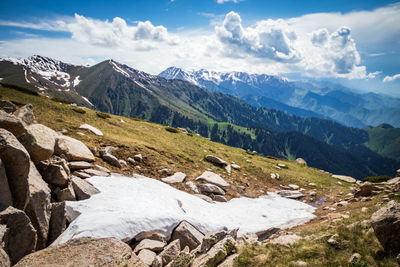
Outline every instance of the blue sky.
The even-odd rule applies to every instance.
[[[229,1],[224,0],[192,1],[188,0],[142,1],[0,1],[0,57],[26,57],[36,53],[76,64],[93,64],[110,57],[136,68],[155,74],[172,65],[188,69],[205,68],[220,71],[244,71],[280,75],[290,77],[306,77],[330,79],[364,91],[373,91],[400,96],[400,62],[400,3],[395,1],[298,1],[292,0],[270,1],[243,0]]]

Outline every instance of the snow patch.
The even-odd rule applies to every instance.
[[[94,106],[86,97],[82,96],[83,99],[88,103],[93,106]]]
[[[209,203],[195,196],[174,188],[157,180],[138,175],[131,178],[113,175],[112,177],[94,177],[86,179],[101,191],[89,199],[81,201],[66,202],[67,208],[73,214],[78,214],[76,218],[56,241],[52,245],[64,243],[73,238],[77,238],[86,236],[98,238],[107,237],[115,237],[126,242],[130,240],[142,231],[163,230],[168,236],[181,221],[185,220],[197,227],[201,232],[206,233],[217,230],[239,228],[238,236],[267,229],[271,227],[286,228],[302,224],[314,218],[314,207],[298,201],[283,198],[273,193],[254,199],[242,197],[233,199],[225,203]]]
[[[114,70],[120,73],[129,78],[130,78],[130,75],[116,64],[114,61],[110,60],[110,64],[112,65]]]
[[[80,85],[78,84],[82,81],[78,78],[80,78],[80,76],[79,76],[75,77],[75,78],[73,82],[73,87],[76,87],[78,85]]]

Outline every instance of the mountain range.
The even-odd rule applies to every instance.
[[[209,76],[209,80],[222,81],[218,83],[210,82],[210,86],[206,89],[198,81],[180,77],[164,79],[165,73],[159,76],[148,74],[112,60],[107,60],[90,67],[78,66],[41,56],[33,56],[26,59],[7,58],[0,60],[0,77],[3,84],[15,84],[33,89],[50,97],[62,98],[78,104],[114,114],[144,119],[175,127],[184,127],[193,133],[198,133],[215,141],[257,152],[261,154],[292,159],[302,157],[312,166],[332,172],[362,178],[366,176],[382,174],[393,175],[399,164],[399,150],[391,148],[392,144],[382,141],[382,136],[390,136],[396,141],[400,134],[398,130],[387,124],[376,127],[368,127],[361,129],[348,127],[334,121],[325,119],[326,116],[280,102],[286,98],[294,98],[297,92],[301,92],[293,83],[285,79],[263,75],[263,82],[254,75],[236,73],[225,77],[228,82],[224,83],[221,76]],[[222,92],[219,86],[236,83],[236,92],[244,92],[244,79],[247,83],[257,84],[266,83],[275,85],[269,96],[253,95],[258,104],[263,97],[268,98],[263,103],[276,103],[274,109],[247,103],[236,96],[232,88]],[[320,95],[329,93],[327,88],[314,89],[308,93]],[[387,103],[396,99],[382,97]],[[303,83],[303,90],[310,85]],[[257,89],[260,94],[265,90]]]

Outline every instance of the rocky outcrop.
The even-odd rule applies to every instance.
[[[220,166],[224,167],[228,165],[226,161],[221,159],[221,158],[211,155],[208,155],[204,158],[208,161],[219,166]]]
[[[295,160],[298,164],[303,165],[307,165],[307,162],[302,158],[298,158]]]
[[[164,248],[164,250],[156,257],[155,261],[158,261],[157,257],[158,258],[161,260],[161,266],[165,266],[166,265],[177,258],[181,250],[180,245],[180,241],[178,240],[174,240]]]
[[[150,250],[154,252],[159,252],[163,250],[163,249],[166,245],[166,243],[161,241],[148,239],[142,239],[139,244],[135,247],[134,252],[137,253],[144,249],[146,249]]]
[[[400,253],[400,241],[399,237],[400,229],[400,203],[396,202],[392,199],[387,205],[380,209],[372,215],[371,220],[371,224],[376,236],[383,247],[387,252],[392,253]]]
[[[349,176],[341,175],[332,175],[332,177],[345,182],[352,183],[356,183],[357,180],[354,178]]]
[[[144,267],[145,265],[136,255],[132,253],[131,249],[128,245],[117,239],[113,238],[107,238],[97,239],[82,237],[84,238],[75,239],[71,240],[64,244],[56,247],[50,247],[26,256],[14,266],[19,267],[23,267],[28,266],[33,267],[52,266],[55,262],[57,266],[79,267],[84,266],[131,266]]]
[[[24,125],[23,125],[22,121],[13,115],[0,110],[0,127],[9,131],[17,137],[19,137],[27,132]]]
[[[224,261],[226,258],[228,256],[235,252],[236,252],[235,241],[232,236],[227,236],[222,240],[217,243],[207,252],[201,256],[197,258],[192,262],[192,266],[196,266],[200,267],[205,266],[216,266]]]
[[[354,195],[356,196],[354,197],[367,197],[372,196],[375,190],[377,189],[375,185],[369,182],[365,182],[361,184],[359,190],[356,191]]]
[[[81,129],[89,131],[98,136],[103,136],[103,133],[98,129],[88,124],[83,124],[78,128]]]
[[[181,172],[177,172],[172,175],[165,178],[161,178],[162,181],[169,184],[181,183],[185,180],[186,176],[186,174]]]
[[[203,181],[222,187],[229,187],[229,184],[219,175],[209,171],[205,171],[203,174],[196,178],[196,181]]]
[[[5,167],[6,175],[8,179],[8,182],[12,195],[14,207],[19,209],[24,210],[27,204],[29,197],[29,193],[28,176],[30,165],[30,157],[28,153],[25,148],[21,145],[14,135],[8,131],[0,128],[0,157]]]
[[[88,182],[78,177],[74,176],[72,176],[71,179],[72,185],[75,192],[78,200],[82,200],[90,198],[91,196],[96,194],[100,192],[100,191],[91,184]]]
[[[12,206],[12,197],[7,178],[6,173],[3,162],[2,161],[0,157],[0,211],[4,210],[5,209],[9,206]]]
[[[70,137],[66,136],[58,136],[56,141],[54,153],[59,156],[63,156],[69,161],[80,161],[93,162],[95,159],[91,151],[80,141]]]
[[[186,221],[182,221],[177,227],[174,231],[171,238],[173,240],[179,240],[180,242],[180,247],[184,249],[187,245],[191,251],[192,250],[199,246],[202,242],[204,235],[193,226],[187,222]]]
[[[60,202],[58,203],[52,203],[50,208],[51,210],[51,215],[49,223],[48,244],[49,245],[55,241],[62,233],[66,228],[67,226],[67,217],[66,206],[65,202]]]
[[[64,159],[57,157],[55,157],[50,160],[41,162],[38,166],[38,168],[43,177],[44,180],[48,183],[57,187],[64,188],[68,187],[70,171],[68,167],[67,163]]]
[[[30,221],[27,215],[22,211],[12,207],[8,207],[8,208],[0,213],[0,225],[5,225],[5,230],[2,237],[0,235],[0,240],[3,240],[3,245],[0,244],[8,255],[12,264],[14,264],[26,255],[33,252],[36,246],[36,231]]]

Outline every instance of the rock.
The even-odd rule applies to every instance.
[[[55,154],[61,156],[65,156],[68,161],[82,161],[93,162],[95,159],[91,151],[80,141],[70,137],[66,136],[58,136],[55,147]]]
[[[297,242],[297,241],[301,239],[301,237],[295,234],[290,234],[286,235],[280,235],[279,237],[275,238],[269,242],[273,244],[278,244],[283,246],[287,246],[292,245]]]
[[[361,184],[359,190],[355,192],[354,196],[357,197],[368,197],[373,195],[374,193],[372,192],[376,190],[376,186],[373,184],[369,182],[365,182]]]
[[[219,175],[209,171],[204,171],[203,174],[196,178],[196,181],[203,181],[222,187],[229,187],[229,184],[222,178]]]
[[[213,246],[218,242],[225,238],[228,234],[228,232],[226,231],[214,231],[216,232],[211,232],[206,234],[203,239],[200,248],[200,253],[204,253],[206,252]]]
[[[349,176],[341,175],[332,175],[332,177],[340,180],[343,181],[350,183],[356,183],[357,180],[354,178]]]
[[[201,256],[197,258],[193,261],[192,266],[196,266],[200,267],[207,266],[216,266],[224,261],[226,257],[230,255],[231,254],[236,252],[235,242],[233,238],[229,236],[227,236],[227,237],[215,244],[208,252]]]
[[[8,113],[12,113],[16,111],[17,107],[16,105],[8,101],[2,100],[0,100],[0,110],[4,111]]]
[[[280,163],[277,164],[277,165],[279,168],[288,169],[287,165]]]
[[[160,258],[163,265],[164,266],[166,265],[177,258],[179,254],[181,249],[180,246],[180,241],[178,240],[174,240],[164,248],[164,250],[157,256]]]
[[[308,194],[313,197],[317,195],[318,194],[314,191],[312,191]]]
[[[101,170],[90,169],[86,169],[81,171],[81,172],[85,173],[91,176],[102,176],[106,177],[110,176],[110,173],[109,172],[99,171]]]
[[[179,240],[180,242],[180,247],[183,248],[187,246],[188,246],[191,251],[200,245],[204,237],[204,235],[193,226],[187,222],[186,221],[182,221],[176,228],[172,234],[171,240]]]
[[[315,184],[317,183],[310,183],[307,185],[314,187],[318,186]]]
[[[70,171],[68,168],[67,163],[64,159],[60,158],[54,158],[53,160],[41,162],[38,166],[38,168],[44,180],[48,183],[61,188],[65,188],[68,186]]]
[[[187,247],[185,247],[185,249],[179,253],[179,254],[176,259],[170,262],[167,266],[170,267],[181,267],[190,266],[190,264],[193,258],[193,256],[190,252],[189,254],[189,248]]]
[[[13,206],[12,197],[5,170],[4,165],[1,159],[0,160],[0,211],[1,211],[5,209],[9,206]]]
[[[299,164],[303,165],[307,165],[307,162],[302,158],[297,158],[295,161]]]
[[[9,258],[6,252],[0,247],[0,266],[5,267],[10,267],[11,265],[10,259]]]
[[[166,245],[166,243],[161,241],[148,239],[142,239],[139,244],[135,247],[134,252],[137,253],[144,249],[147,249],[155,252],[159,252],[163,250],[163,249]]]
[[[274,179],[279,180],[280,179],[280,175],[277,173],[271,173],[270,176],[273,180]]]
[[[36,231],[37,235],[37,239],[36,250],[43,249],[47,244],[48,235],[49,229],[50,211],[51,191],[47,184],[43,180],[40,174],[37,170],[33,162],[30,162],[30,169],[28,178],[30,195],[28,204],[25,210],[26,215],[29,217],[32,224]]]
[[[111,165],[117,167],[117,168],[121,168],[122,167],[119,161],[116,157],[109,153],[103,153],[102,155],[102,159]]]
[[[196,196],[204,200],[205,201],[209,202],[210,203],[214,203],[214,201],[212,200],[213,199],[205,195],[201,194],[193,194]]]
[[[66,201],[75,201],[76,199],[76,195],[74,189],[72,185],[72,183],[69,183],[67,187],[63,189],[58,191],[57,194],[57,199],[59,202]]]
[[[138,242],[144,239],[147,239],[160,241],[165,243],[167,242],[167,238],[162,230],[152,230],[154,231],[146,232],[142,232],[136,235],[134,239],[135,239],[136,242]]]
[[[138,256],[141,260],[141,261],[149,266],[151,265],[157,255],[156,253],[152,251],[147,249],[144,249],[139,252]]]
[[[33,124],[26,127],[27,131],[28,132],[19,137],[19,140],[29,153],[33,162],[36,164],[41,161],[49,159],[53,155],[55,143],[56,139],[58,135],[55,131],[41,124]]]
[[[230,267],[234,266],[238,259],[239,255],[239,254],[234,253],[236,254],[233,254],[227,257],[222,263],[217,266],[219,267]]]
[[[169,184],[180,183],[184,181],[186,177],[186,174],[181,172],[176,172],[171,176],[165,177],[167,178],[161,178],[162,181]]]
[[[19,209],[24,210],[27,204],[29,197],[29,191],[28,178],[30,162],[30,158],[28,153],[25,148],[21,145],[14,135],[8,131],[0,128],[0,158],[3,162],[9,186],[13,200],[14,207]]]
[[[100,192],[100,191],[91,184],[88,182],[78,177],[74,176],[72,176],[71,179],[72,185],[75,192],[78,200],[82,200],[90,198],[91,196],[96,194]]]
[[[199,189],[201,193],[212,193],[221,195],[225,195],[225,191],[219,187],[213,184],[208,184],[208,183],[206,184],[200,184],[198,185],[198,189]]]
[[[171,173],[171,169],[167,168],[163,168],[163,169],[158,170],[158,173],[165,174],[170,174]]]
[[[11,114],[9,114],[1,110],[0,111],[0,128],[2,128],[9,131],[15,136],[18,138],[22,135],[27,132],[21,120],[18,119],[18,118]]]
[[[55,247],[49,247],[45,249],[26,256],[14,266],[19,267],[23,267],[27,266],[34,267],[51,266],[55,264],[59,266],[79,267],[84,266],[131,266],[144,267],[145,265],[136,255],[132,254],[131,248],[123,242],[115,238],[106,238],[96,239],[85,237],[70,240],[66,243]]]
[[[33,252],[36,246],[36,231],[30,221],[28,217],[24,212],[13,207],[9,207],[0,213],[0,224],[7,226],[3,238],[4,243],[3,248],[8,255],[12,264],[14,264],[20,260],[24,256],[28,254]]]
[[[293,199],[297,200],[303,198],[305,195],[298,191],[290,190],[284,190],[276,192],[281,196],[286,198]]]
[[[105,173],[111,174],[111,171],[104,167],[96,164],[94,167],[95,169]]]
[[[131,165],[135,165],[136,161],[135,163],[135,160],[130,157],[128,159],[128,163],[133,164]]]
[[[255,233],[257,236],[257,240],[261,242],[267,239],[279,231],[280,231],[280,228],[273,227],[268,229],[267,230],[261,231]]]
[[[298,185],[292,184],[290,184],[288,185],[290,189],[297,190],[300,188]]]
[[[219,195],[215,195],[214,198],[215,201],[218,202],[228,202],[228,200],[223,196]]]
[[[225,169],[230,176],[232,170],[231,165],[227,165],[226,164]]]
[[[307,263],[303,261],[299,260],[295,261],[289,263],[292,264],[289,266],[307,266]]]
[[[361,259],[362,258],[360,254],[359,253],[355,253],[349,258],[348,262],[351,263],[359,262]]]
[[[56,240],[62,233],[66,228],[67,224],[66,210],[66,206],[65,202],[61,202],[57,203],[52,203],[50,207],[51,213],[49,224],[48,244],[50,244]]]
[[[236,170],[240,170],[241,168],[239,165],[235,164],[231,164],[231,167]]]
[[[138,154],[134,156],[134,160],[140,162],[143,160],[143,156],[140,154]]]
[[[224,167],[227,165],[227,162],[215,156],[212,155],[208,155],[204,158],[208,161],[217,165]]]
[[[27,125],[29,125],[35,123],[35,117],[33,111],[33,107],[30,103],[26,105],[19,108],[13,113],[17,118],[21,119],[21,121]]]
[[[89,178],[93,175],[90,175],[86,173],[80,171],[76,171],[71,174],[74,176],[76,176],[80,178],[85,179]]]
[[[86,169],[93,167],[92,164],[84,161],[71,161],[73,162],[68,162],[68,166],[71,172],[72,171]]]
[[[199,193],[198,186],[197,188],[196,184],[191,181],[189,181],[185,183],[186,186],[190,188],[193,192],[198,193]]]
[[[371,218],[371,224],[377,238],[387,253],[400,253],[400,240],[399,236],[400,230],[400,203],[396,202],[392,200],[383,207],[373,214]]]
[[[83,124],[78,128],[81,129],[89,131],[98,136],[103,136],[103,133],[98,129],[88,124]]]

